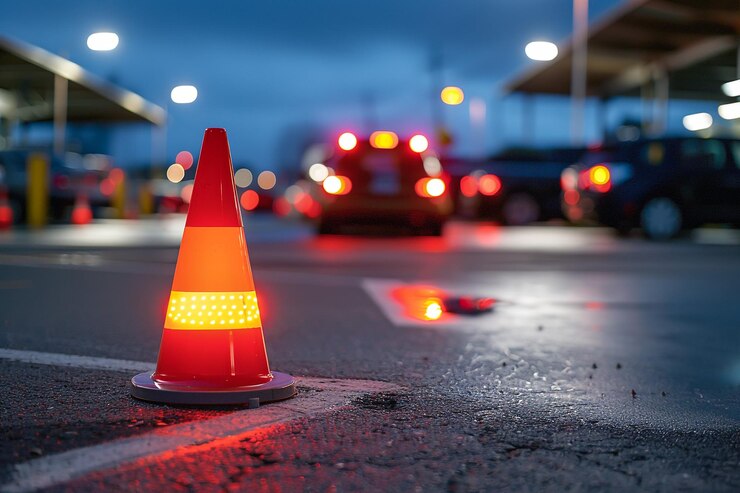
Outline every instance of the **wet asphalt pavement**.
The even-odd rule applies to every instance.
[[[247,234],[272,369],[303,376],[378,380],[401,385],[401,390],[362,395],[318,415],[257,429],[235,441],[201,449],[181,450],[100,470],[51,486],[50,490],[285,491],[491,491],[500,488],[529,491],[571,489],[737,491],[740,487],[740,249],[735,233],[711,232],[668,244],[618,239],[605,230],[556,227],[504,228],[481,224],[452,223],[443,238],[314,238],[301,227],[266,224]],[[154,362],[178,249],[164,243],[110,249],[89,244],[54,248],[43,245],[26,248],[20,242],[0,247],[0,348]],[[0,419],[0,484],[11,482],[15,465],[123,437],[143,435],[168,426],[242,412],[234,409],[199,410],[141,403],[129,398],[126,383],[132,373],[0,360],[0,384],[5,391]],[[475,317],[447,317],[440,323],[393,317],[398,301],[382,294],[387,285],[432,286],[453,293],[495,297],[495,311]]]

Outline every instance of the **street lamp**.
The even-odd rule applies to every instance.
[[[161,156],[162,162],[167,162],[167,136],[169,121],[169,100],[164,105],[166,116],[164,123],[158,127],[153,127],[152,140],[152,163],[156,162],[157,156],[155,141],[159,140]],[[178,85],[171,89],[170,98],[172,102],[180,105],[193,103],[198,98],[198,91],[196,87],[192,85]],[[156,137],[159,133],[159,138]]]
[[[546,41],[532,41],[526,45],[525,50],[526,55],[531,59],[537,61],[550,61],[556,58],[558,54],[558,48],[554,43]]]
[[[95,32],[97,33],[90,34],[87,39],[87,44],[88,48],[94,51],[112,51],[119,45],[119,38],[117,34],[112,32]]]
[[[65,76],[55,73],[54,80],[53,121],[53,147],[55,155],[61,155],[65,149],[67,119],[68,97],[68,80]],[[112,51],[119,45],[119,38],[117,34],[112,32],[96,32],[88,36],[87,41],[87,45],[90,50],[97,51]]]
[[[462,89],[458,87],[452,86],[448,86],[443,88],[440,95],[441,100],[446,104],[451,105],[458,105],[462,103],[464,99],[464,94]]]
[[[171,99],[174,103],[181,104],[188,104],[194,102],[198,96],[198,92],[196,87],[192,85],[180,85],[173,88],[171,92]]]

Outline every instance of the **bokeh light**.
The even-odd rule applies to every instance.
[[[427,150],[428,146],[428,141],[426,137],[422,135],[418,134],[412,137],[409,141],[409,146],[413,152],[421,153]]]
[[[397,135],[393,132],[387,131],[376,131],[371,134],[370,138],[370,142],[373,147],[381,149],[392,149],[396,147],[398,143],[398,139]]]
[[[185,151],[180,151],[176,156],[175,162],[179,164],[186,170],[193,166],[194,159],[192,153]]]
[[[184,178],[185,172],[184,167],[176,162],[168,167],[166,174],[168,180],[173,183],[179,183]]]
[[[445,104],[452,105],[457,105],[461,104],[464,100],[464,94],[461,88],[454,86],[448,86],[443,88],[440,95],[441,99]]]
[[[438,178],[431,178],[426,182],[425,189],[427,194],[431,197],[438,197],[442,195],[445,191],[446,187],[444,181]]]
[[[349,132],[345,132],[340,135],[338,139],[338,144],[341,149],[348,151],[354,149],[357,145],[357,137],[353,134]]]
[[[259,197],[258,193],[253,190],[246,190],[241,194],[240,199],[240,203],[243,208],[247,211],[251,211],[255,209],[259,204]]]
[[[478,184],[480,193],[487,196],[492,196],[499,192],[501,188],[501,182],[499,178],[495,175],[491,174],[487,174],[480,177]]]
[[[193,183],[189,183],[183,187],[180,194],[180,195],[184,203],[189,204],[191,200],[194,186]]]
[[[244,188],[248,187],[253,181],[253,176],[251,171],[245,168],[241,168],[236,171],[234,176],[234,180],[237,187]]]
[[[478,191],[478,183],[476,178],[468,175],[463,177],[460,182],[460,190],[462,194],[466,197],[474,197]]]
[[[263,171],[258,175],[257,182],[260,187],[265,190],[269,190],[273,188],[276,184],[276,175],[271,171]]]
[[[310,178],[314,181],[318,183],[322,182],[325,179],[329,176],[329,171],[327,167],[322,163],[316,163],[311,165],[308,172]]]

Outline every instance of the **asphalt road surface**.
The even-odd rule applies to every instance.
[[[740,491],[740,243],[737,232],[707,231],[668,244],[616,238],[606,230],[557,227],[505,228],[484,224],[452,223],[442,238],[315,238],[305,227],[262,219],[248,222],[247,234],[271,367],[303,378],[297,399],[254,409],[226,408],[198,409],[141,403],[129,397],[126,383],[134,373],[155,364],[177,252],[177,228],[153,228],[132,236],[133,224],[108,224],[105,230],[60,229],[41,235],[14,234],[0,239],[0,491],[43,489],[54,491],[471,491],[655,490]],[[476,316],[444,315],[437,321],[423,320],[414,309],[417,297],[397,297],[398,292],[438,293],[494,297],[494,311]]]

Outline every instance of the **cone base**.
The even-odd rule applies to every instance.
[[[256,404],[260,404],[288,399],[296,395],[296,385],[295,378],[287,374],[272,371],[273,379],[267,383],[246,387],[238,387],[232,390],[209,391],[205,390],[190,390],[181,386],[173,387],[156,383],[152,378],[153,372],[144,372],[133,377],[131,381],[131,395],[135,398],[146,401],[169,404],[196,405],[231,405],[248,404],[251,408]]]

